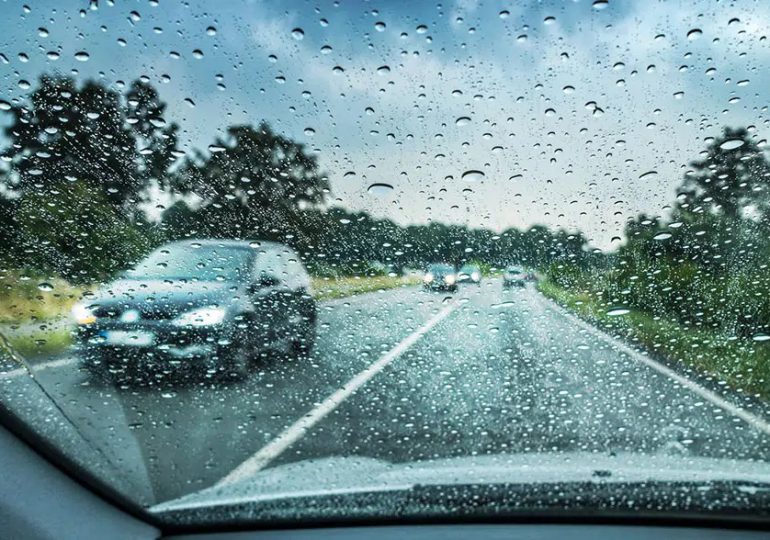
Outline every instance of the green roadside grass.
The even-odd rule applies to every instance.
[[[730,337],[703,327],[685,326],[675,321],[665,320],[643,312],[631,310],[628,314],[617,316],[608,315],[609,306],[603,306],[598,299],[585,292],[573,292],[546,280],[538,282],[538,289],[543,295],[559,304],[583,319],[613,335],[665,359],[672,364],[679,364],[704,376],[713,378],[719,384],[723,384],[770,401],[770,342],[756,342],[749,339]]]
[[[420,284],[421,280],[419,276],[401,276],[397,277],[383,276],[347,276],[335,278],[326,278],[316,277],[312,279],[313,296],[316,300],[321,301],[343,298],[360,294]]]
[[[26,333],[4,333],[5,338],[12,349],[26,358],[48,357],[62,353],[72,345],[72,334],[70,328],[62,328],[53,330],[43,330]]]

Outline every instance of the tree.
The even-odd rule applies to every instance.
[[[752,207],[764,214],[768,213],[768,188],[770,188],[770,169],[763,153],[749,136],[748,131],[744,128],[735,129],[725,128],[723,134],[708,145],[705,158],[691,163],[693,170],[686,175],[680,193],[684,202],[679,207],[689,212],[709,209],[729,220],[743,219],[745,210]]]
[[[167,189],[171,187],[169,181],[168,171],[176,159],[184,155],[177,147],[178,137],[178,125],[165,119],[166,104],[162,102],[156,89],[149,84],[141,81],[133,81],[126,96],[127,112],[127,120],[139,144],[138,172],[145,187],[154,181],[160,188]]]
[[[316,158],[306,153],[303,145],[275,133],[265,122],[256,129],[250,126],[235,126],[228,129],[226,137],[217,139],[209,148],[209,155],[198,152],[186,160],[174,176],[172,185],[178,192],[196,195],[199,199],[195,212],[198,228],[208,236],[243,237],[249,236],[280,237],[293,232],[297,216],[303,208],[323,203],[329,190],[328,179],[319,173]]]
[[[2,154],[9,168],[2,179],[1,193],[15,205],[14,238],[20,243],[3,248],[17,257],[17,264],[45,272],[54,271],[79,282],[104,277],[130,262],[147,245],[138,204],[155,178],[164,178],[175,146],[175,126],[163,129],[157,121],[164,108],[153,89],[143,83],[132,84],[132,108],[127,108],[121,95],[97,82],[88,81],[78,86],[72,78],[44,76],[27,102],[10,109],[11,122],[4,132],[9,143]]]

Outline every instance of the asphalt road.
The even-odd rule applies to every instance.
[[[574,320],[531,288],[503,292],[500,281],[488,280],[480,286],[465,286],[453,295],[424,292],[415,287],[378,292],[326,303],[320,307],[317,347],[309,359],[270,358],[257,365],[248,380],[234,383],[95,384],[78,367],[78,359],[71,355],[36,363],[36,378],[85,437],[116,464],[131,465],[151,483],[154,500],[165,501],[212,485],[273,444],[269,459],[257,467],[271,467],[312,458],[357,455],[401,463],[418,460],[483,454],[574,451],[659,453],[769,461],[770,433],[649,365],[613,339]],[[369,369],[368,378],[348,396],[344,393],[356,376]],[[312,423],[302,425],[303,418],[318,412]],[[739,396],[726,395],[729,403],[740,401]]]

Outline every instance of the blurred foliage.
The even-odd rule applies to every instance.
[[[473,261],[486,268],[515,263],[538,269],[556,259],[584,266],[589,259],[584,236],[535,226],[525,232],[512,228],[498,235],[492,231],[434,222],[426,225],[401,226],[388,219],[376,219],[364,213],[326,205],[331,190],[327,175],[319,170],[317,158],[301,144],[273,131],[267,124],[232,126],[206,149],[183,153],[177,148],[177,124],[166,117],[166,107],[153,86],[139,80],[128,85],[124,93],[90,80],[79,86],[71,77],[43,76],[26,103],[16,103],[8,113],[12,118],[4,133],[8,142],[2,153],[4,168],[0,170],[0,265],[36,274],[60,276],[75,284],[108,280],[164,241],[193,237],[258,238],[282,241],[298,249],[311,272],[328,277],[401,275],[404,268],[421,268],[430,262],[444,261],[459,265]],[[162,192],[172,203],[162,211],[161,220],[149,220],[146,210],[154,203],[152,192]]]
[[[725,129],[721,136],[710,141],[702,159],[691,164],[692,168],[686,173],[669,217],[639,216],[628,223],[625,232],[626,242],[616,253],[592,260],[589,267],[551,263],[547,271],[548,281],[540,286],[546,294],[569,305],[578,312],[597,320],[607,319],[607,313],[618,308],[629,309],[629,315],[612,319],[618,326],[635,327],[631,334],[651,348],[743,387],[748,387],[770,397],[770,374],[766,361],[770,353],[770,317],[770,199],[769,195],[770,163],[745,129]]]

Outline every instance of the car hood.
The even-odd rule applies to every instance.
[[[532,453],[528,454],[496,455],[453,458],[399,464],[363,457],[336,457],[302,461],[265,470],[241,477],[231,475],[213,487],[154,506],[150,511],[161,512],[274,501],[288,498],[377,493],[409,490],[419,486],[438,486],[494,484],[549,484],[620,483],[624,484],[733,482],[751,484],[767,484],[770,491],[770,466],[766,464],[733,460],[663,455],[572,453]]]
[[[92,298],[87,299],[88,303],[95,306],[100,310],[106,310],[119,307],[120,309],[135,308],[144,311],[148,310],[157,311],[169,311],[174,312],[204,305],[224,305],[238,300],[240,296],[238,284],[233,282],[220,282],[210,281],[192,282],[161,280],[126,279],[113,282],[99,289]]]

